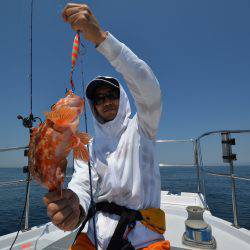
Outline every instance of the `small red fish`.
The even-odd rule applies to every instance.
[[[87,133],[79,133],[78,130],[80,120],[79,116],[83,111],[84,105],[84,101],[80,96],[75,95],[71,90],[67,92],[66,97],[61,99],[51,107],[51,112],[45,112],[46,119],[44,123],[40,123],[39,127],[31,129],[31,133],[29,147],[29,169],[32,176],[40,183],[45,186],[51,191],[60,190],[64,181],[64,179],[67,162],[66,158],[72,149],[74,150],[74,157],[87,161],[89,160],[89,155],[86,146],[90,139]]]

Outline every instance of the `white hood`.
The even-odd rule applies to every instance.
[[[120,90],[120,94],[119,107],[118,112],[116,116],[113,120],[108,122],[102,123],[98,117],[93,107],[93,104],[91,100],[88,100],[90,106],[93,114],[93,119],[95,132],[94,143],[95,154],[99,159],[104,157],[103,156],[107,152],[113,152],[116,148],[115,149],[116,143],[114,142],[118,142],[121,135],[126,129],[131,115],[131,110],[129,100],[121,84],[119,84]]]

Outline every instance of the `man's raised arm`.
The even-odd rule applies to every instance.
[[[159,84],[155,76],[150,68],[144,61],[140,59],[124,44],[118,41],[115,37],[110,34],[108,34],[106,39],[97,47],[97,50],[105,56],[116,70],[121,73],[126,81],[128,86],[135,101],[138,113],[138,117],[139,125],[143,132],[150,138],[155,138],[160,118],[162,106],[161,99],[161,93]]]
[[[160,118],[162,106],[161,97],[161,93],[158,81],[149,66],[135,55],[130,49],[107,32],[104,32],[100,27],[95,17],[87,5],[83,4],[71,4],[67,4],[67,5],[63,11],[62,15],[65,21],[68,22],[75,31],[81,31],[85,38],[90,41],[96,46],[98,51],[104,55],[115,68],[119,72],[121,73],[126,81],[135,101],[138,113],[139,126],[145,135],[153,139],[155,138]]]

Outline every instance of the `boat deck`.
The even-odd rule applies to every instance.
[[[195,193],[182,193],[178,195],[169,194],[166,190],[161,192],[162,200],[161,207],[166,213],[166,223],[167,229],[165,235],[166,239],[170,240],[171,249],[200,249],[198,248],[193,248],[182,244],[182,236],[185,230],[185,221],[187,217],[186,207],[191,205],[194,206],[199,206],[204,207],[200,196]],[[12,249],[34,249],[59,250],[68,249],[74,238],[76,232],[64,232],[60,230],[51,223],[46,224],[41,226],[35,227],[28,231],[20,233],[15,245]],[[246,250],[250,250],[250,231],[243,229],[238,229],[234,227],[228,222],[213,216],[211,214],[208,210],[205,210],[204,217],[205,221],[211,225],[213,234],[217,243],[217,249],[224,250],[233,250],[237,249]],[[17,233],[13,233],[0,237],[0,249],[5,250],[9,249]]]
[[[198,248],[194,248],[182,244],[182,236],[185,230],[185,221],[187,217],[186,206],[192,205],[193,206],[201,206],[202,208],[202,203],[198,194],[192,193],[182,193],[179,195],[171,195],[166,192],[162,192],[162,203],[161,207],[166,213],[166,229],[165,238],[169,240],[171,245],[171,249],[200,249]],[[230,250],[237,249],[246,250],[250,250],[250,232],[244,228],[238,229],[234,227],[228,222],[211,215],[211,214],[207,209],[204,213],[204,220],[211,225],[212,229],[213,236],[215,237],[217,245],[216,249],[225,250],[225,249]]]

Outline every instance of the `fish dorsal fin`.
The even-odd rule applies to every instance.
[[[77,112],[69,107],[62,106],[60,109],[49,112],[44,112],[46,119],[50,120],[57,125],[62,125],[73,122],[77,116]]]
[[[90,137],[87,133],[79,132],[77,133],[77,137],[79,137],[81,141],[84,145],[87,145],[88,144],[90,140]]]
[[[88,151],[86,147],[83,143],[80,143],[80,145],[78,147],[74,148],[74,158],[77,159],[81,159],[85,161],[89,161],[89,155]]]

